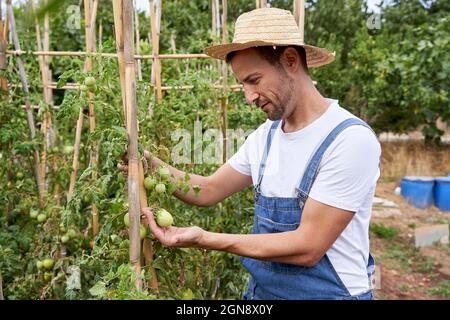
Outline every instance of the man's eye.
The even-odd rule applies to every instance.
[[[255,79],[251,79],[247,82],[250,84],[258,84],[259,82],[259,78],[253,78]]]

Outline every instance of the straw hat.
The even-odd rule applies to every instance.
[[[292,13],[289,11],[276,8],[261,8],[240,15],[236,21],[234,36],[232,43],[218,45],[206,48],[204,52],[208,55],[214,58],[224,60],[229,52],[244,50],[251,47],[264,46],[286,46],[291,45],[305,47],[307,63],[308,67],[318,67],[332,62],[335,58],[335,52],[332,53],[325,49],[304,44],[303,37]]]

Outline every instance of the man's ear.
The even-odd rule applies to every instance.
[[[282,55],[283,60],[286,65],[285,66],[288,70],[292,72],[296,72],[301,65],[300,57],[296,49],[292,47],[287,47],[284,51]]]

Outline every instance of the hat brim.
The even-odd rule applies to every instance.
[[[205,54],[216,59],[225,60],[227,55],[231,52],[239,51],[247,49],[252,47],[265,46],[301,46],[305,48],[307,64],[309,68],[318,67],[331,63],[335,60],[335,52],[331,52],[326,49],[313,46],[305,44],[282,44],[274,42],[270,42],[258,40],[259,41],[253,41],[242,43],[234,43],[217,45],[209,47],[204,50]]]

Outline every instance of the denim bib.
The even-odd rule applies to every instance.
[[[325,254],[315,266],[307,267],[290,264],[259,260],[245,257],[241,257],[241,262],[251,275],[247,291],[244,295],[244,299],[249,300],[308,299],[373,299],[372,291],[356,296],[352,296],[338,275],[326,254]],[[370,128],[366,123],[356,118],[351,118],[342,122],[332,130],[316,150],[309,162],[299,185],[296,189],[297,196],[292,198],[272,197],[263,196],[260,191],[261,183],[266,165],[266,161],[270,150],[273,134],[281,121],[274,121],[267,137],[265,148],[258,172],[258,180],[255,186],[255,206],[254,223],[252,233],[256,234],[284,232],[297,229],[301,222],[302,211],[307,198],[318,172],[319,165],[325,151],[340,133],[349,126],[360,125]],[[367,269],[368,279],[370,288],[370,278],[374,268],[374,260],[370,252]]]

